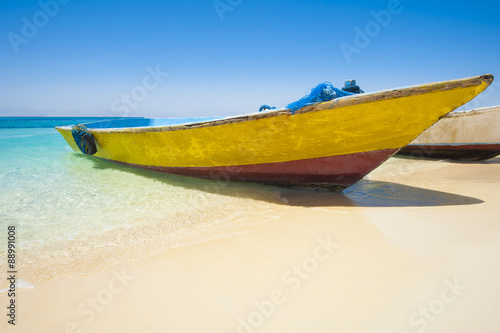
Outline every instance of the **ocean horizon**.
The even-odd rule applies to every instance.
[[[30,116],[22,117],[0,117],[0,128],[52,128],[56,126],[65,126],[73,124],[102,120],[128,118],[126,117],[28,117]],[[135,117],[129,117],[132,118],[137,118]]]

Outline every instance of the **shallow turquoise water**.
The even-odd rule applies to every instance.
[[[7,225],[15,225],[17,229],[17,239],[21,263],[28,281],[33,284],[62,272],[77,274],[89,272],[89,267],[85,267],[84,262],[91,259],[93,270],[109,262],[132,259],[170,247],[180,246],[188,242],[199,241],[215,236],[208,231],[220,225],[230,225],[238,218],[251,216],[251,221],[257,222],[271,219],[277,215],[273,207],[281,202],[277,192],[271,187],[249,184],[218,183],[212,181],[169,175],[127,167],[81,154],[72,150],[53,126],[84,122],[85,119],[32,119],[24,121],[30,128],[22,128],[22,120],[10,121],[11,128],[4,123],[0,118],[0,224],[4,231]],[[0,234],[0,254],[6,247],[6,234]]]

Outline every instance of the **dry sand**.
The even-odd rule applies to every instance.
[[[45,282],[31,290],[22,290],[18,293],[16,327],[8,325],[5,313],[0,323],[0,332],[94,332],[397,332],[500,332],[500,287],[497,279],[500,274],[500,158],[481,163],[455,163],[393,158],[345,195],[304,191],[283,191],[288,204],[280,207],[283,211],[281,218],[237,231],[231,236],[168,250],[143,260],[111,266],[94,274],[80,277],[64,276]],[[6,314],[7,294],[2,294],[0,303]]]

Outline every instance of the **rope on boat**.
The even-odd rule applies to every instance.
[[[92,155],[96,153],[97,149],[93,135],[90,132],[83,124],[79,124],[72,127],[72,135],[74,139],[76,144],[81,151],[83,153],[87,155]]]

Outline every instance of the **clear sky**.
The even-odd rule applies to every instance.
[[[489,73],[499,76],[498,80],[477,102],[469,103],[470,107],[500,105],[500,4],[496,1],[420,1],[416,0],[364,1],[328,1],[218,0],[168,1],[164,0],[122,1],[48,0],[35,1],[19,0],[0,0],[0,116],[60,115],[91,116],[158,116],[173,117],[240,114],[255,111],[264,103],[280,107],[301,97],[317,84],[328,80],[340,88],[346,79],[355,79],[366,92],[404,86],[466,77]]]

